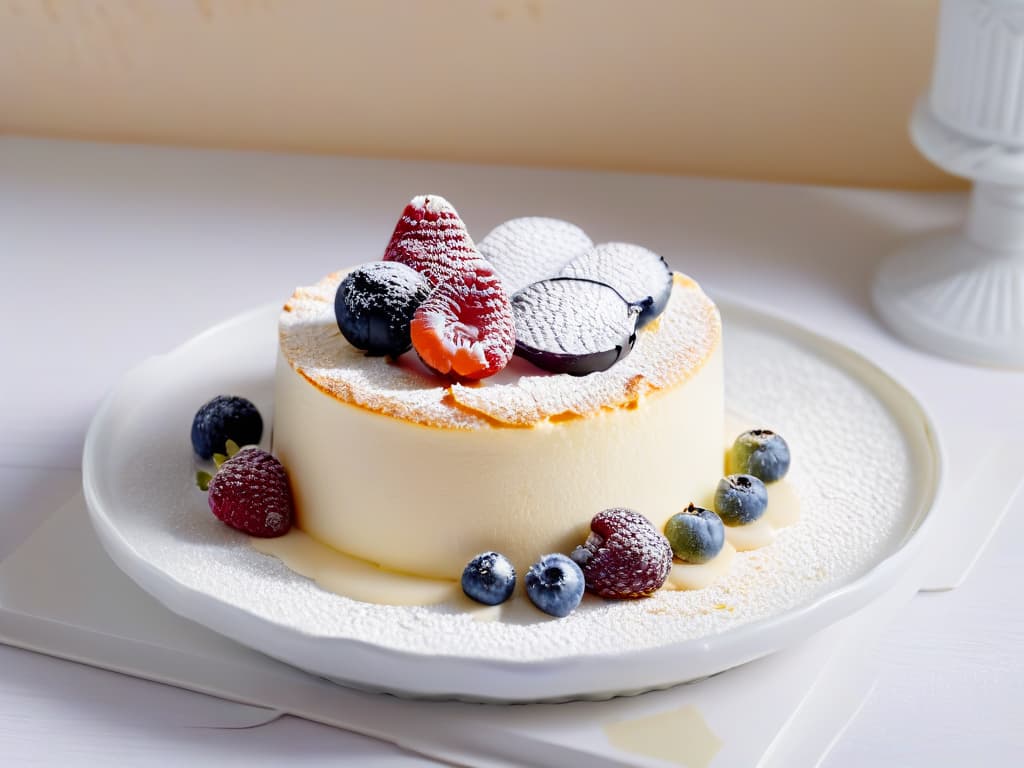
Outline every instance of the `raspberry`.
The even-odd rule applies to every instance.
[[[225,461],[209,483],[209,506],[214,515],[226,524],[253,536],[267,538],[280,536],[288,532],[294,518],[294,508],[291,490],[284,468],[274,456],[259,448],[246,448]]]
[[[439,286],[414,313],[410,328],[413,347],[427,366],[439,373],[458,380],[478,380],[497,373],[507,365],[515,349],[515,327],[510,302],[497,275],[487,262],[479,258],[464,263],[469,269]]]
[[[395,228],[384,254],[383,261],[397,261],[411,267],[425,276],[433,287],[446,282],[467,271],[466,262],[482,259],[455,208],[442,197],[435,195],[414,197],[404,210]]]
[[[671,569],[673,553],[668,541],[643,515],[628,509],[615,508],[599,512],[591,522],[591,532],[586,542],[572,553],[572,559],[582,567],[588,590],[602,597],[618,599],[648,597],[664,584]]]

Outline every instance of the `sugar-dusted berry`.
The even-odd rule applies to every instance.
[[[191,441],[195,453],[204,459],[210,459],[214,453],[225,453],[227,440],[231,440],[240,445],[257,444],[262,436],[263,426],[262,417],[254,404],[247,399],[239,396],[218,395],[200,407],[194,417],[191,428]]]
[[[464,262],[477,260],[481,257],[462,220],[452,205],[444,198],[438,195],[423,195],[413,198],[403,211],[384,253],[383,261],[396,261],[412,268],[425,276],[432,286],[437,286],[465,272]]]
[[[575,610],[581,601],[585,588],[584,576],[578,564],[564,554],[555,553],[542,556],[527,572],[525,580],[527,596],[537,608],[550,615],[561,618],[567,616]]]
[[[347,274],[339,285],[335,297],[335,314],[338,327],[349,343],[371,355],[385,355],[396,357],[407,351],[411,347],[410,324],[414,312],[430,292],[430,285],[424,276],[404,264],[393,262],[374,262],[356,268]]]
[[[219,470],[208,482],[208,502],[213,515],[229,526],[253,536],[267,538],[280,536],[288,532],[294,520],[294,503],[287,475],[282,465],[273,455],[259,448],[252,447],[241,450],[229,458],[218,456]]]
[[[439,286],[416,310],[411,325],[411,337],[413,346],[425,364],[436,372],[456,380],[478,380],[495,374],[507,365],[515,349],[515,326],[509,301],[498,277],[483,258],[466,264],[468,269]]]
[[[591,532],[585,543],[574,550],[571,557],[581,567],[585,577],[587,589],[602,597],[623,599],[649,596],[664,584],[671,569],[673,553],[668,540],[641,514],[630,509],[614,508],[599,512],[591,522]]]

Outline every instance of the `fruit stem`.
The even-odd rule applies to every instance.
[[[198,487],[203,491],[208,491],[210,482],[212,481],[212,476],[210,473],[203,471],[198,471],[196,474],[196,482]]]

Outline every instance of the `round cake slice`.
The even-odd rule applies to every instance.
[[[347,343],[334,320],[334,296],[344,273],[335,273],[314,286],[296,289],[280,316],[280,353],[276,372],[272,446],[291,477],[298,527],[327,545],[392,570],[428,577],[458,579],[466,563],[478,553],[493,549],[507,556],[521,574],[543,554],[571,551],[586,538],[591,517],[606,507],[627,507],[643,513],[660,529],[675,512],[711,497],[722,473],[724,404],[720,317],[714,304],[689,277],[675,273],[668,306],[658,318],[639,331],[633,351],[609,369],[584,376],[546,373],[517,358],[500,374],[473,385],[453,384],[431,373],[409,352],[396,361],[367,356]]]

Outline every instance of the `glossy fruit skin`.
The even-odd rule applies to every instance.
[[[375,262],[358,267],[347,274],[340,283],[335,295],[335,316],[339,329],[349,343],[371,356],[399,356],[411,348],[410,323],[414,313],[430,293],[430,284],[424,276],[404,264],[393,262]]]
[[[648,302],[631,304],[609,285],[587,278],[555,277],[533,283],[514,294],[511,299],[511,309],[515,324],[515,354],[536,366],[551,373],[581,376],[608,369],[631,351],[636,341],[637,319]],[[568,339],[579,340],[586,339],[586,349],[569,349]]]
[[[627,243],[612,242],[598,245],[578,256],[564,267],[560,274],[569,277],[593,279],[610,285],[628,301],[643,306],[637,324],[638,329],[644,327],[664,311],[670,298],[673,282],[672,271],[661,256],[643,247]]]
[[[713,559],[721,552],[725,542],[725,531],[722,519],[713,511],[690,504],[685,511],[672,515],[665,527],[665,534],[676,558],[688,563],[699,564],[708,562]]]
[[[294,520],[294,502],[286,473],[280,462],[270,453],[250,446],[223,463],[209,484],[208,502],[213,515],[229,526],[255,537],[269,538],[283,535],[288,532]]]
[[[640,513],[622,508],[612,508],[599,513],[591,520],[591,533],[585,543],[574,550],[571,558],[582,567],[588,590],[602,597],[617,599],[629,599],[647,597],[663,586],[671,570],[673,553],[668,540]]]
[[[760,519],[767,509],[768,500],[766,487],[760,479],[752,475],[744,474],[732,474],[721,479],[716,489],[714,504],[716,513],[726,525],[733,526],[745,525]]]
[[[240,396],[218,395],[200,407],[194,417],[191,428],[191,443],[196,454],[207,461],[216,453],[226,453],[226,442],[230,439],[240,446],[257,444],[262,437],[263,423],[260,413],[252,402]]]
[[[556,553],[543,556],[528,571],[525,578],[526,591],[529,598],[538,609],[552,616],[561,618],[569,615],[578,607],[585,589],[585,578],[579,566],[564,554]]]
[[[516,573],[512,563],[504,556],[492,550],[475,556],[466,566],[461,577],[461,584],[463,591],[469,598],[486,605],[498,605],[509,599],[513,593],[516,582]]]
[[[783,438],[772,430],[764,429],[755,429],[742,433],[735,441],[729,456],[729,472],[753,475],[766,483],[776,482],[784,477],[790,468],[791,458],[789,446]]]

